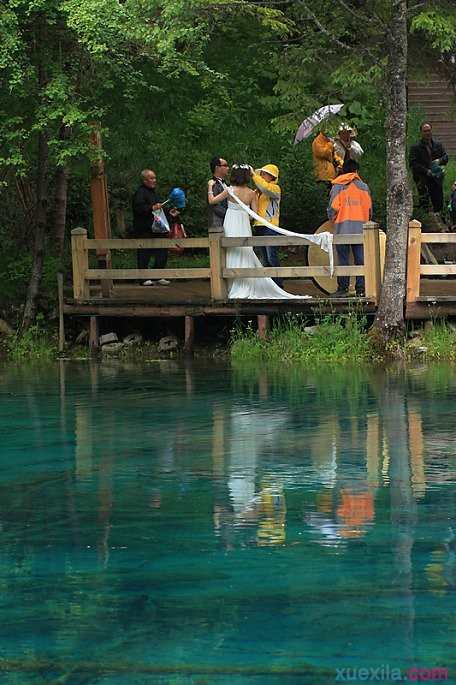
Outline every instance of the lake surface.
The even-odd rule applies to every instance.
[[[370,669],[385,682],[395,682],[394,670],[448,668],[448,682],[456,682],[456,369],[446,366],[362,370],[327,367],[311,370],[245,368],[166,362],[137,365],[114,362],[63,362],[48,366],[0,369],[0,386],[0,682],[9,684],[121,685],[145,683],[173,685],[289,685],[343,682],[346,669]]]

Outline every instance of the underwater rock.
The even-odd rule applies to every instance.
[[[108,343],[102,346],[102,353],[108,355],[114,355],[120,353],[125,347],[124,343],[120,342],[111,342],[113,343]]]
[[[128,335],[124,338],[123,343],[128,346],[133,346],[142,344],[143,340],[143,338],[141,334],[135,333],[133,333]]]
[[[158,352],[160,353],[167,352],[171,352],[177,350],[179,346],[178,339],[174,336],[167,336],[160,339],[158,347]]]
[[[5,320],[0,318],[0,335],[10,336],[14,335],[14,331],[11,327]]]
[[[103,346],[107,344],[118,342],[118,337],[116,333],[112,332],[100,336],[99,341],[99,345]]]

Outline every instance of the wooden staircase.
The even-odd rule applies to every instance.
[[[442,142],[449,154],[456,154],[456,96],[453,89],[444,78],[438,75],[433,75],[424,81],[411,80],[408,84],[408,107],[420,107],[424,113],[424,117],[432,124],[435,138]]]

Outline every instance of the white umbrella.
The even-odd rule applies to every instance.
[[[327,105],[320,108],[302,122],[297,131],[294,142],[296,144],[305,139],[310,135],[315,126],[330,116],[331,115],[337,115],[344,105],[342,104],[336,104],[332,105]]]

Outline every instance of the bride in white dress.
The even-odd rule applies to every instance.
[[[209,181],[208,190],[208,204],[216,204],[228,197],[228,207],[224,221],[224,232],[227,237],[252,237],[249,214],[230,196],[235,195],[245,205],[258,213],[258,201],[256,192],[248,187],[251,171],[249,165],[233,165],[231,173],[231,187],[216,196],[212,192],[214,181]],[[231,280],[228,292],[229,299],[308,299],[309,296],[292,295],[281,288],[270,278],[244,278]],[[226,268],[263,268],[252,247],[238,247],[226,249]]]

